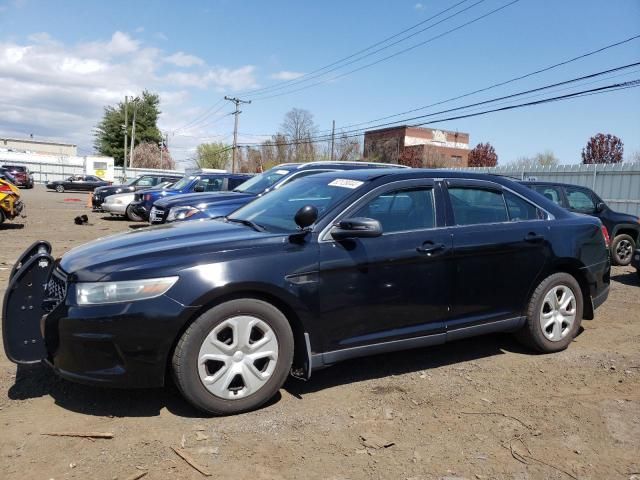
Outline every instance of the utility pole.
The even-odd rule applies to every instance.
[[[232,168],[231,170],[234,174],[235,170],[237,147],[238,117],[241,112],[239,109],[239,105],[242,103],[247,104],[251,104],[251,100],[247,101],[236,98],[225,96],[225,100],[232,101],[235,105],[235,109],[234,113],[235,119],[233,140],[232,159]]]
[[[127,155],[128,134],[127,127],[128,127],[127,120],[128,98],[128,96],[125,96],[124,111],[124,152],[123,173],[124,179],[126,182],[126,177]]]
[[[132,131],[129,160],[129,168],[132,168],[133,156],[134,147],[135,143],[135,137],[136,117],[137,111],[139,98],[137,96],[133,101],[133,110]]]
[[[161,134],[160,154],[160,167],[162,170],[163,166],[163,152],[166,147],[168,151],[168,134],[166,131],[163,137]]]
[[[332,126],[331,145],[331,151],[330,158],[332,162],[334,159],[334,151],[335,131],[335,120],[333,120],[332,122]]]

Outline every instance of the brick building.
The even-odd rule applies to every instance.
[[[435,129],[404,126],[398,126],[382,129],[372,130],[365,132],[364,141],[364,156],[369,159],[420,167],[440,168],[445,167],[468,167],[469,139],[469,134]]]

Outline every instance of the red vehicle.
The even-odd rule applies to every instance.
[[[20,187],[33,188],[34,184],[33,176],[32,176],[27,167],[23,166],[13,165],[3,165],[3,168],[7,170],[16,180],[16,185]]]

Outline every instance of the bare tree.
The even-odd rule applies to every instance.
[[[287,112],[281,127],[282,133],[291,144],[291,160],[298,162],[305,162],[313,160],[315,156],[315,146],[311,139],[317,134],[318,129],[314,122],[312,114],[307,110],[295,108]]]
[[[161,151],[159,145],[154,142],[142,142],[135,147],[133,152],[132,167],[137,168],[175,169],[175,162],[172,158],[168,150],[163,150],[161,156]]]
[[[534,157],[528,157],[524,156],[520,157],[513,162],[511,162],[512,165],[520,167],[547,166],[555,166],[559,164],[559,160],[558,159],[551,150],[545,150],[544,152],[536,154]]]
[[[389,139],[382,139],[369,143],[365,152],[366,158],[371,161],[375,161],[398,164],[400,156],[399,138],[391,138]]]
[[[447,166],[447,162],[446,155],[436,147],[429,144],[425,144],[422,153],[422,166],[426,168],[442,168]]]
[[[360,159],[360,140],[356,137],[349,137],[346,133],[342,133],[337,139],[334,146],[334,159],[340,161],[352,161]]]

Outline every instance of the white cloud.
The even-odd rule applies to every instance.
[[[424,10],[425,6],[421,3],[417,3],[414,5],[414,9],[419,11]]]
[[[193,55],[186,54],[181,51],[176,53],[165,58],[166,62],[182,67],[189,67],[197,65],[204,65],[205,61],[198,57]]]
[[[305,75],[305,74],[301,72],[287,71],[281,71],[270,75],[270,78],[278,80],[288,81],[289,80],[293,80],[301,77]]]
[[[31,133],[41,138],[45,137],[68,141],[84,146],[92,145],[92,132],[102,115],[104,106],[117,104],[127,95],[138,95],[145,89],[159,93],[161,98],[160,126],[164,129],[175,129],[187,123],[210,106],[189,107],[194,90],[207,89],[230,92],[258,87],[254,66],[249,65],[235,68],[208,65],[203,60],[186,52],[170,55],[158,48],[146,46],[139,40],[124,32],[114,32],[110,38],[72,45],[61,43],[44,32],[31,34],[25,42],[0,41],[0,110],[2,114],[1,134],[22,136]],[[183,140],[191,146],[197,144],[197,135],[212,135],[211,128],[201,131],[195,127],[188,132],[193,138]],[[189,65],[193,69],[187,72],[176,69],[182,65]],[[173,56],[174,63],[165,62]],[[225,122],[219,122],[220,126],[228,127]]]

